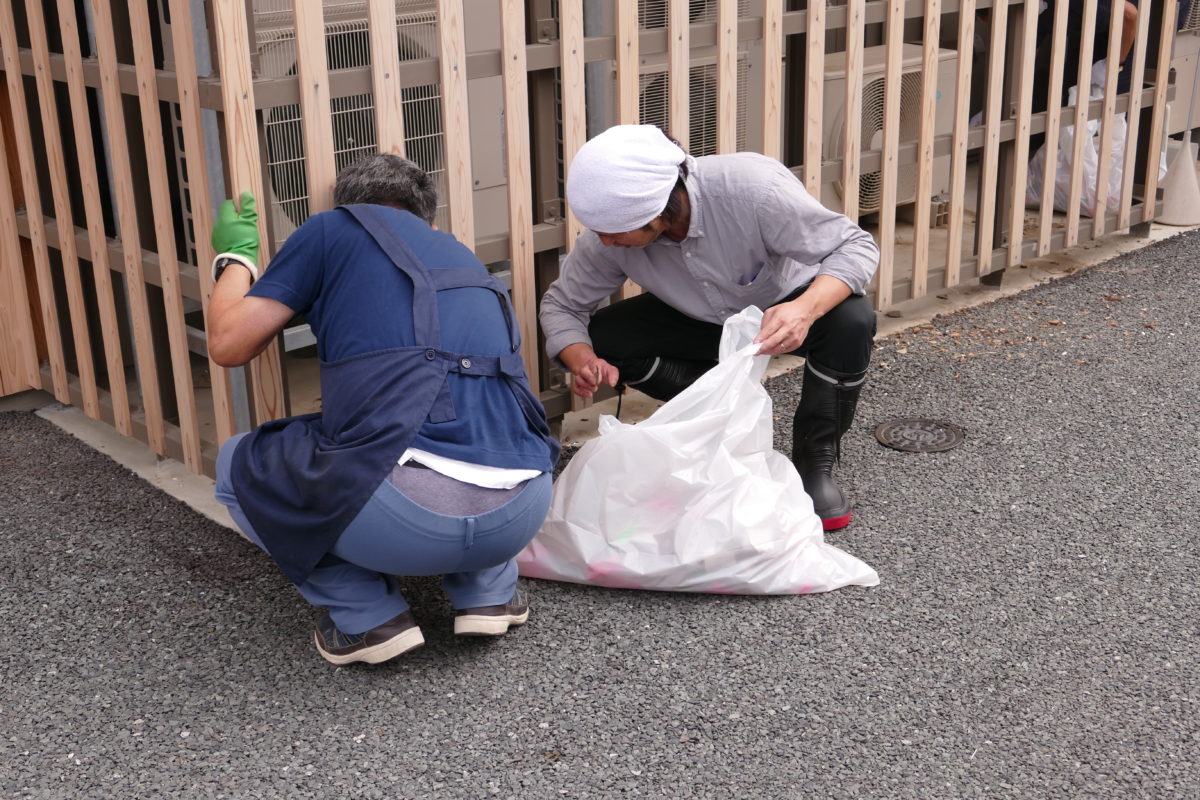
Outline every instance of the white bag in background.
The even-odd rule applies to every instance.
[[[745,594],[789,594],[827,591],[851,584],[869,586],[879,583],[877,573],[867,564],[824,541],[822,525],[791,461],[773,448],[771,399],[761,383],[770,357],[754,355],[763,312],[751,306],[725,322],[720,348],[720,363],[643,422],[631,426],[606,415],[600,418],[600,436],[582,445],[557,480],[548,517],[536,537],[517,558],[522,576],[623,588]]]

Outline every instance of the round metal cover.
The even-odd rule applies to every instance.
[[[880,443],[891,448],[908,452],[937,452],[949,450],[961,444],[964,439],[964,432],[952,424],[925,419],[894,419],[881,424],[875,429],[875,434]]]

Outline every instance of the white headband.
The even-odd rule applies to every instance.
[[[621,233],[635,230],[647,224],[663,211],[679,176],[679,166],[686,158],[684,151],[666,137],[660,129],[652,125],[618,125],[610,128],[585,143],[572,160],[566,182],[567,201],[582,226],[601,233]]]

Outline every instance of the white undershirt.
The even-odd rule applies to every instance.
[[[485,488],[500,489],[510,489],[541,474],[540,470],[528,469],[502,468],[476,464],[449,458],[413,448],[408,448],[401,456],[397,463],[401,466],[411,460],[456,480]]]

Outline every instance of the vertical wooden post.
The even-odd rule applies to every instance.
[[[880,260],[877,272],[876,309],[884,309],[892,304],[894,269],[896,244],[895,237],[898,166],[900,101],[900,87],[903,65],[902,59],[903,49],[904,0],[888,0],[886,23],[884,114],[881,166],[881,206],[879,212],[879,236]]]
[[[399,78],[400,63],[395,0],[368,0],[368,18],[376,135],[376,139],[379,152],[405,156],[405,139],[403,115],[402,90]]]
[[[915,200],[913,260],[911,298],[921,297],[927,293],[932,194],[934,138],[936,131],[937,82],[939,69],[940,0],[925,0],[922,67],[921,118],[918,142],[917,180]]]
[[[822,187],[823,105],[825,86],[824,72],[825,60],[825,0],[809,0],[806,28],[805,98],[804,131],[803,181],[809,193],[819,201]],[[765,0],[768,16],[764,20],[764,91],[767,83],[771,83],[771,94],[764,106],[769,102],[774,104],[775,115],[769,125],[764,121],[764,137],[771,136],[770,145],[772,152],[763,152],[776,158],[781,156],[779,108],[782,85],[781,67],[782,53],[782,0]],[[768,38],[771,42],[768,53]]]
[[[126,283],[131,309],[134,344],[149,446],[157,453],[165,455],[165,435],[158,373],[149,315],[149,306],[142,262],[143,256],[128,143],[131,141],[126,128],[112,15],[109,0],[91,0],[96,36],[96,43],[110,152],[112,181],[114,185],[124,259]]]
[[[71,399],[50,266],[40,190],[33,153],[32,138],[23,79],[18,56],[18,49],[12,5],[4,2],[0,7],[0,50],[2,50],[16,150],[30,232],[30,241],[36,275],[42,323],[49,357],[52,391],[59,402],[70,404]]]
[[[294,3],[296,38],[297,71],[303,122],[304,149],[310,214],[331,209],[335,175],[334,150],[327,59],[322,3],[299,1]]]
[[[1154,108],[1148,140],[1144,211],[1143,222],[1153,221],[1157,214],[1157,191],[1159,179],[1159,166],[1163,144],[1163,131],[1166,113],[1166,94],[1169,83],[1170,62],[1175,33],[1177,13],[1177,0],[1165,0],[1162,11],[1162,23],[1155,72]]]
[[[582,2],[578,0],[567,0],[560,4],[560,73],[564,175],[569,174],[571,163],[575,155],[587,139],[584,76],[584,47]],[[565,249],[569,252],[583,228],[566,203]]]
[[[1133,47],[1133,61],[1130,85],[1129,105],[1127,114],[1128,128],[1124,151],[1123,179],[1117,228],[1123,230],[1129,228],[1131,223],[1134,181],[1138,153],[1139,132],[1141,117],[1143,89],[1149,22],[1151,13],[1149,8],[1138,6],[1137,19],[1137,30]],[[1157,164],[1147,164],[1147,169],[1157,169]]]
[[[638,0],[616,0],[616,28],[617,32],[616,49],[617,81],[617,119],[619,124],[637,124],[640,120],[638,99],[639,79],[639,51]]]
[[[473,182],[470,153],[470,123],[467,103],[465,41],[462,0],[438,0],[438,27],[440,46],[440,67],[443,111],[446,171],[451,232],[466,246],[473,249],[475,240],[473,198]]]
[[[184,462],[189,469],[199,474],[204,471],[184,313],[183,296],[180,281],[170,188],[166,171],[166,162],[148,5],[135,2],[130,5],[130,20],[142,121],[142,129],[149,175],[149,191],[152,207],[175,392]]]
[[[528,98],[524,12],[522,0],[501,0],[501,54],[504,85],[505,130],[507,146],[509,248],[512,280],[512,297],[521,335],[521,352],[531,385],[539,386],[539,363],[536,317],[536,281],[533,252],[531,169],[529,149]]]
[[[1051,68],[1046,104],[1047,114],[1044,152],[1046,156],[1043,171],[1043,186],[1041,195],[1037,255],[1042,256],[1049,252],[1053,227],[1054,200],[1062,115],[1062,93],[1065,67],[1066,37],[1069,3],[1056,3],[1053,25],[1053,38],[1051,48]]]
[[[101,193],[90,117],[78,111],[88,107],[75,5],[71,0],[58,0],[58,11],[69,97],[72,109],[73,134],[90,248],[90,256],[109,384],[109,391],[115,427],[123,436],[134,436],[116,306],[101,201]]]
[[[1003,87],[1008,0],[995,0],[992,7],[990,23],[991,29],[989,49],[988,82],[986,98],[984,151],[981,166],[978,210],[976,216],[978,252],[978,264],[977,275],[982,277],[991,271],[998,171],[999,141],[1002,112],[1001,96]]]
[[[228,148],[227,165],[227,189],[236,201],[242,191],[250,191],[263,207],[259,215],[260,242],[269,242],[266,225],[267,197],[264,191],[250,64],[250,46],[246,18],[246,7],[243,0],[212,0],[212,6],[223,102],[223,120]],[[276,340],[248,365],[252,380],[253,403],[257,420],[261,423],[282,416],[286,411],[286,397],[283,380],[280,348]],[[269,265],[265,246],[259,249],[259,269],[264,270]]]
[[[1093,239],[1105,233],[1109,194],[1109,180],[1112,169],[1112,149],[1118,74],[1121,68],[1119,61],[1124,9],[1124,2],[1112,2],[1110,17],[1107,23],[1109,30],[1104,92],[1102,106],[1100,142],[1098,148],[1099,155],[1096,182],[1096,206],[1094,216]]]
[[[738,4],[734,2],[718,3],[717,20],[717,118],[716,145],[718,153],[731,153],[736,151],[737,113],[737,38]]]
[[[70,203],[69,190],[54,82],[52,77],[44,14],[41,3],[26,0],[26,18],[33,57],[40,115],[59,242],[63,279],[65,284],[84,414],[98,420],[101,415],[87,312],[83,291],[74,220]]]
[[[1036,6],[1027,2],[1020,9],[1022,23],[1017,83],[1017,110],[1013,154],[1013,185],[1009,221],[1009,244],[1006,266],[1014,266],[1021,263],[1023,250],[1031,120],[1037,16]]]
[[[950,288],[958,284],[961,265],[966,193],[966,168],[968,152],[969,106],[975,21],[975,0],[961,0],[959,11],[958,46],[954,114],[952,137],[950,202],[947,242],[947,261],[944,282],[945,287]]]
[[[864,32],[865,0],[847,0],[845,96],[842,157],[843,213],[852,220],[857,221],[859,213],[861,138],[863,43]]]
[[[687,151],[689,147],[690,133],[689,111],[690,105],[690,25],[688,0],[668,0],[668,120],[669,132]]]
[[[1090,98],[1090,78],[1097,11],[1095,3],[1089,2],[1084,4],[1076,86],[1077,91],[1073,121],[1074,146],[1071,161],[1071,172],[1069,185],[1065,247],[1074,246],[1079,240],[1079,235],[1083,181],[1083,153],[1088,140],[1087,123]]]
[[[197,270],[201,288],[202,307],[206,318],[213,287],[210,266],[215,255],[211,245],[212,215],[212,199],[207,179],[208,173],[201,110],[198,98],[198,76],[194,35],[188,0],[170,0],[171,29],[185,156],[188,169],[192,220],[196,236]],[[235,433],[230,381],[228,371],[209,359],[214,420],[218,445]]]
[[[38,368],[38,361],[22,254],[14,204],[14,188],[10,182],[9,159],[4,133],[0,125],[0,397],[31,388],[40,388],[42,383]],[[5,113],[0,107],[0,117]]]

